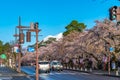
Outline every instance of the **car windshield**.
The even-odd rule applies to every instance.
[[[61,65],[60,62],[53,62],[53,65]]]
[[[39,64],[49,64],[49,62],[39,62]]]

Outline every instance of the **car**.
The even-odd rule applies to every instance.
[[[43,71],[42,72],[50,73],[50,65],[49,61],[38,61],[39,72]]]
[[[50,68],[52,71],[56,71],[54,70],[58,71],[62,71],[63,70],[63,66],[62,66],[61,62],[57,61],[58,60],[54,60],[50,62]]]

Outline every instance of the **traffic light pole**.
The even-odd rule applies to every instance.
[[[19,48],[18,59],[18,72],[21,72],[21,44],[19,44]]]
[[[15,36],[15,41],[16,41],[18,42],[19,48],[18,59],[17,65],[18,65],[17,71],[20,72],[21,72],[21,45],[20,40],[18,41],[17,40],[17,37],[21,38],[20,37],[20,33],[22,32],[20,25],[21,27],[21,21],[19,16],[19,27],[18,25],[15,29],[15,33],[14,38]],[[17,28],[19,28],[19,34],[17,34]]]
[[[38,67],[39,69],[38,62],[38,34],[40,30],[38,28],[38,24],[36,24],[36,29],[31,29],[28,31],[32,32],[36,32],[36,80],[39,80],[39,76],[38,69],[39,71]]]
[[[108,60],[108,73],[110,76],[111,72],[110,61],[110,53],[109,51]]]
[[[38,32],[39,32],[37,28],[36,30],[36,80],[39,80],[39,78],[38,75],[39,77],[38,72]]]
[[[19,48],[18,61],[18,72],[21,72],[21,44],[20,39],[20,35],[22,32],[20,25],[21,27],[21,18],[19,16],[19,28],[18,26],[19,30]]]
[[[36,80],[39,80],[39,76],[38,69],[39,68],[38,63],[38,34],[40,31],[38,28],[38,23],[35,23],[34,25],[34,29],[32,26],[32,29],[30,25],[30,27],[25,26],[21,26],[21,21],[19,16],[19,26],[16,27],[19,29],[19,34],[15,34],[14,37],[17,37],[15,38],[19,37],[19,51],[20,51],[18,55],[18,72],[21,72],[21,44],[24,43],[24,35],[23,31],[26,30],[28,31],[27,35],[28,35],[30,36],[26,38],[28,38],[27,41],[30,42],[30,40],[29,40],[31,35],[30,34],[29,32],[34,32],[36,33]]]

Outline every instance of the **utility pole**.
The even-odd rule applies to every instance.
[[[109,51],[108,62],[108,73],[110,76],[111,72],[110,61],[111,56],[110,55],[111,53]]]
[[[39,77],[38,72],[38,32],[39,32],[37,27],[36,32],[36,80],[39,80],[39,78],[38,75]],[[38,25],[38,24],[37,23],[37,25]]]
[[[21,47],[20,36],[19,39],[19,48],[18,61],[18,72],[21,72]],[[19,16],[19,28],[21,25],[21,18]],[[20,27],[19,30],[19,37],[21,32],[22,32]]]
[[[38,28],[38,23],[35,23],[35,25],[34,29],[30,29],[29,31],[32,32],[36,32],[36,80],[39,80],[39,76],[38,69],[39,68],[38,63],[38,34],[40,30]]]
[[[120,7],[117,7],[117,11],[116,9],[117,13],[116,12],[117,17],[116,18],[117,22],[120,22]]]
[[[20,72],[21,72],[21,68],[20,70],[21,66],[21,59],[20,61],[21,57],[21,48],[20,39],[18,42],[17,37],[21,38],[19,37],[20,35],[21,29],[19,27],[19,34],[17,34],[17,27],[15,27],[15,34],[13,35],[15,38],[15,46],[17,44],[19,48],[18,57],[17,63],[15,63],[19,65],[18,66],[17,71]],[[21,26],[21,19],[19,15],[19,26]]]
[[[36,80],[39,80],[39,76],[38,69],[39,68],[38,63],[38,34],[40,31],[38,28],[38,22],[34,23],[31,23],[33,24],[28,27],[26,26],[21,26],[21,20],[19,16],[19,26],[16,27],[19,29],[19,35],[15,34],[14,36],[17,37],[19,36],[19,49],[18,62],[18,71],[21,72],[20,70],[21,66],[21,44],[25,43],[24,42],[24,35],[23,31],[27,31],[27,35],[26,38],[27,42],[30,42],[31,40],[31,32],[35,32],[36,34]]]
[[[110,8],[109,11],[109,18],[112,22],[114,19],[117,23],[116,28],[119,24],[120,26],[120,7],[116,6],[114,6]],[[108,59],[108,73],[110,76],[111,67],[110,63],[111,59],[110,61],[111,56],[111,52],[109,50]],[[111,47],[110,43],[109,45],[109,49]],[[110,32],[109,35],[110,37]],[[110,38],[111,40],[111,37]]]

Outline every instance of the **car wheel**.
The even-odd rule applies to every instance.
[[[47,72],[50,73],[50,70]]]
[[[59,68],[58,72],[62,71],[60,70]]]

